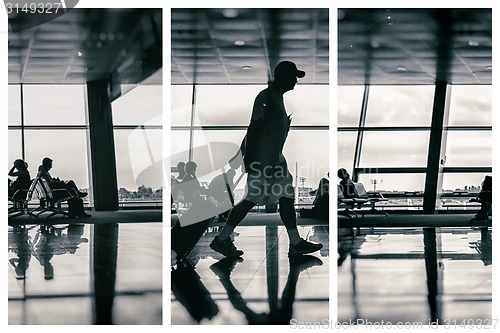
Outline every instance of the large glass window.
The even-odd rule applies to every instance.
[[[80,189],[87,189],[89,185],[89,164],[88,160],[85,85],[9,85],[9,161],[9,169],[13,160],[22,157],[23,148],[32,178],[36,174],[43,158],[48,157],[53,160],[52,176],[65,180],[74,180]],[[161,85],[139,85],[112,103],[117,167],[118,186],[126,189],[131,192],[137,191],[139,186],[152,187],[154,195],[150,199],[161,200],[163,172],[162,139],[162,98]],[[21,126],[21,104],[24,111],[24,125],[19,130],[16,126]],[[24,147],[22,147],[21,138],[24,132]]]
[[[23,106],[24,124],[20,129],[14,128],[9,128],[9,168],[14,159],[23,157],[22,150],[25,154],[25,161],[29,164],[28,169],[33,178],[36,174],[44,156],[53,159],[53,167],[51,171],[52,177],[58,177],[63,180],[74,180],[78,187],[82,189],[89,189],[89,170],[87,156],[87,144],[85,110],[85,85],[10,85],[9,90],[9,126],[21,126],[21,105]],[[81,128],[71,129],[66,126],[77,126]],[[24,148],[21,140],[24,133]],[[54,130],[53,125],[61,128]]]
[[[171,87],[171,106],[170,110],[171,124],[173,126],[189,126],[191,117],[192,107],[192,97],[193,87],[190,85],[175,85]]]
[[[486,175],[482,173],[446,173],[443,177],[443,182],[442,187],[443,193],[450,193],[460,191],[466,191],[472,193],[478,193],[480,189],[482,183]]]
[[[22,157],[22,153],[21,130],[9,130],[8,133],[8,170],[13,167],[13,162],[17,159],[21,159]],[[29,169],[32,169],[32,166],[30,166]]]
[[[117,99],[112,103],[113,123],[115,125],[162,125],[162,86],[158,85],[138,85],[136,87]]]
[[[249,123],[255,98],[260,91],[266,88],[265,86],[255,85],[200,85],[196,87],[196,109],[197,119],[195,119],[195,125],[201,125],[205,126],[214,125],[234,125],[247,126]]]
[[[319,85],[315,86],[311,85],[300,85],[300,84],[295,87],[293,91],[289,92],[284,95],[285,104],[288,114],[292,114],[292,125],[329,125],[329,87],[326,85]]]
[[[352,169],[354,157],[356,141],[358,133],[356,132],[339,132],[337,136],[338,140],[338,168],[343,168],[349,171]]]
[[[114,130],[117,177],[119,188],[124,188],[130,191],[138,190],[136,189],[143,185],[156,190],[162,187],[162,133],[161,129],[143,129],[139,127],[132,130]]]
[[[451,210],[456,210],[479,209],[480,205],[479,203],[470,201],[471,197],[469,196],[476,196],[481,189],[481,185],[484,179],[486,174],[482,173],[445,173],[443,176],[441,201],[442,209]]]
[[[366,107],[365,123],[359,130],[363,133],[360,148],[360,159],[355,167],[369,169],[374,173],[360,174],[358,180],[367,185],[377,186],[377,190],[388,192],[424,191],[426,173],[412,168],[425,168],[427,164],[429,139],[430,135],[435,86],[370,86]],[[445,168],[462,167],[470,168],[467,173],[456,174],[456,170],[448,169],[443,176],[443,193],[451,193],[458,188],[465,199],[476,189],[472,184],[481,182],[485,175],[474,171],[474,168],[488,168],[492,167],[491,94],[491,86],[452,86],[449,90],[450,94],[449,120],[445,127]],[[338,89],[339,132],[338,137],[338,166],[351,170],[354,163],[356,138],[359,134],[358,130],[352,132],[352,127],[357,127],[361,116],[364,86],[345,86]],[[449,202],[456,199],[447,197],[444,204],[454,206]],[[392,168],[381,173],[377,173],[378,168]],[[415,130],[408,127],[420,127]]]
[[[184,162],[188,161],[189,157],[189,152],[190,130],[174,130],[170,132],[171,139],[171,143],[170,152],[171,153],[170,162],[171,166],[176,166],[180,162]]]
[[[338,120],[338,126],[342,127],[345,126],[358,126],[360,118],[363,96],[365,86],[339,86],[337,90],[338,94],[337,104]]]
[[[161,195],[154,195],[163,185],[162,123],[162,87],[158,85],[139,85],[114,101],[112,105],[117,176],[118,186],[120,190],[119,195],[120,200],[139,199],[133,194],[141,187],[151,188],[151,193],[147,197],[141,196],[140,200],[161,200]]]
[[[430,126],[431,121],[434,87],[432,86],[370,86],[367,108],[366,122],[366,126],[387,126],[391,127],[402,126]]]
[[[449,126],[492,126],[492,89],[490,85],[471,86],[465,85],[466,86],[454,85],[451,90]]]
[[[415,174],[407,173],[403,174],[387,173],[382,174],[361,174],[359,177],[359,181],[364,184],[367,191],[379,191],[387,193],[396,192],[421,192],[423,193],[425,185],[425,174]]]
[[[36,174],[43,158],[48,157],[53,160],[53,167],[50,171],[52,177],[57,177],[63,180],[74,180],[78,187],[84,189],[88,189],[89,185],[88,172],[88,166],[86,142],[86,134],[85,130],[25,130],[25,139],[26,161],[29,165],[29,170],[33,178]]]
[[[321,131],[291,131],[288,136],[284,149],[283,154],[287,160],[288,166],[293,177],[301,178],[305,178],[304,183],[305,187],[317,188],[320,178],[326,178],[329,171],[329,157],[328,144],[329,136],[328,131]]]
[[[24,85],[23,89],[24,121],[25,125],[85,125],[86,121],[85,116],[85,87],[82,85]]]
[[[492,167],[492,133],[491,129],[492,121],[492,94],[491,86],[452,86],[451,91],[449,123],[449,129],[447,133],[446,162],[446,167]],[[458,129],[454,126],[460,126]],[[480,131],[477,127],[481,127]]]
[[[492,167],[492,131],[448,131],[447,135],[446,156],[446,161],[445,165],[448,167]]]
[[[8,125],[21,125],[21,91],[19,85],[9,85],[8,88]]]
[[[203,131],[199,130],[194,132],[194,142],[193,147],[195,148],[193,152],[193,158],[195,161],[203,155],[203,149],[207,144],[220,143],[224,143],[228,145],[226,146],[221,145],[221,151],[217,151],[211,154],[210,158],[213,162],[205,161],[211,164],[218,160],[222,159],[226,159],[226,163],[232,156],[236,154],[246,133],[244,130],[229,130],[207,130]],[[221,155],[220,158],[216,155]]]
[[[368,167],[372,168],[381,167],[426,167],[429,131],[377,131],[375,132],[365,132],[362,145],[360,167]]]

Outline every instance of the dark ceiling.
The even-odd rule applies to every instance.
[[[161,9],[85,9],[75,8],[52,20],[29,29],[14,32],[26,26],[27,18],[20,15],[9,17],[10,30],[8,35],[9,49],[9,83],[64,84],[79,84],[94,80],[110,79],[113,86],[124,84],[136,84],[149,77],[161,68],[162,56],[162,17]],[[161,75],[155,75],[156,79],[149,79],[148,83],[161,83]]]
[[[272,79],[272,72],[279,61],[288,60],[295,62],[299,68],[307,72],[306,77],[299,82],[328,84],[329,68],[329,9],[172,9],[171,38],[172,65],[171,78],[173,84],[189,84],[194,82],[202,84],[264,84]]]
[[[490,9],[343,9],[339,11],[338,40],[338,84],[433,84],[438,81],[460,84],[492,84],[492,17]],[[189,84],[193,82],[204,84],[262,84],[272,79],[272,69],[281,60],[291,60],[308,73],[301,83],[328,84],[329,66],[329,23],[328,9],[173,9],[171,26],[172,68],[172,84]],[[9,31],[9,83],[84,83],[88,81],[112,77],[115,84],[138,83],[161,67],[161,10],[149,9],[82,9],[76,8],[53,20],[33,28],[18,32]],[[150,83],[161,83],[161,75],[157,75]]]
[[[492,9],[479,9],[339,9],[338,14],[338,83],[344,85],[375,84],[433,84],[438,81],[454,84],[492,84]]]

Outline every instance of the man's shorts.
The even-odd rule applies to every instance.
[[[247,180],[245,199],[259,205],[271,204],[278,203],[280,197],[295,199],[292,176],[288,170],[286,160],[283,160],[278,166],[272,167],[264,167],[263,170],[253,170],[248,173]]]

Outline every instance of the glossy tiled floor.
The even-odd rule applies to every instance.
[[[477,320],[491,319],[492,286],[491,229],[485,228],[402,228],[398,229],[382,228],[362,228],[353,235],[350,229],[339,230],[338,293],[338,321],[343,322],[362,320],[376,322],[418,322],[422,323],[437,322],[441,324],[448,321]]]
[[[109,223],[107,224],[57,225],[47,231],[37,225],[28,225],[26,229],[18,230],[9,227],[8,277],[9,289],[9,324],[89,324],[102,323],[125,324],[161,324],[162,312],[162,223],[127,223],[123,224]]]
[[[234,238],[236,246],[245,252],[240,260],[223,259],[223,256],[210,249],[209,244],[217,234],[217,229],[211,228],[201,239],[188,258],[189,264],[177,264],[173,259],[172,268],[171,323],[176,324],[288,324],[292,318],[300,322],[316,322],[329,318],[329,243],[328,226],[315,226],[299,227],[299,233],[311,241],[320,242],[324,245],[323,249],[297,260],[288,260],[288,237],[283,226],[244,226],[235,228]]]

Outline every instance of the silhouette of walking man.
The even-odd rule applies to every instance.
[[[322,244],[311,243],[301,238],[297,229],[294,202],[294,191],[292,183],[293,179],[288,169],[286,160],[282,152],[290,127],[291,117],[287,115],[283,101],[283,94],[288,91],[293,90],[297,82],[297,78],[305,77],[305,72],[297,69],[296,65],[289,61],[282,61],[276,67],[274,73],[274,81],[270,86],[259,93],[254,102],[251,120],[242,149],[247,177],[246,197],[231,210],[226,223],[219,234],[210,244],[211,248],[227,257],[240,257],[244,252],[237,249],[229,236],[235,228],[255,205],[269,204],[279,202],[280,215],[288,234],[290,243],[288,256],[295,256],[313,252],[322,248]]]

